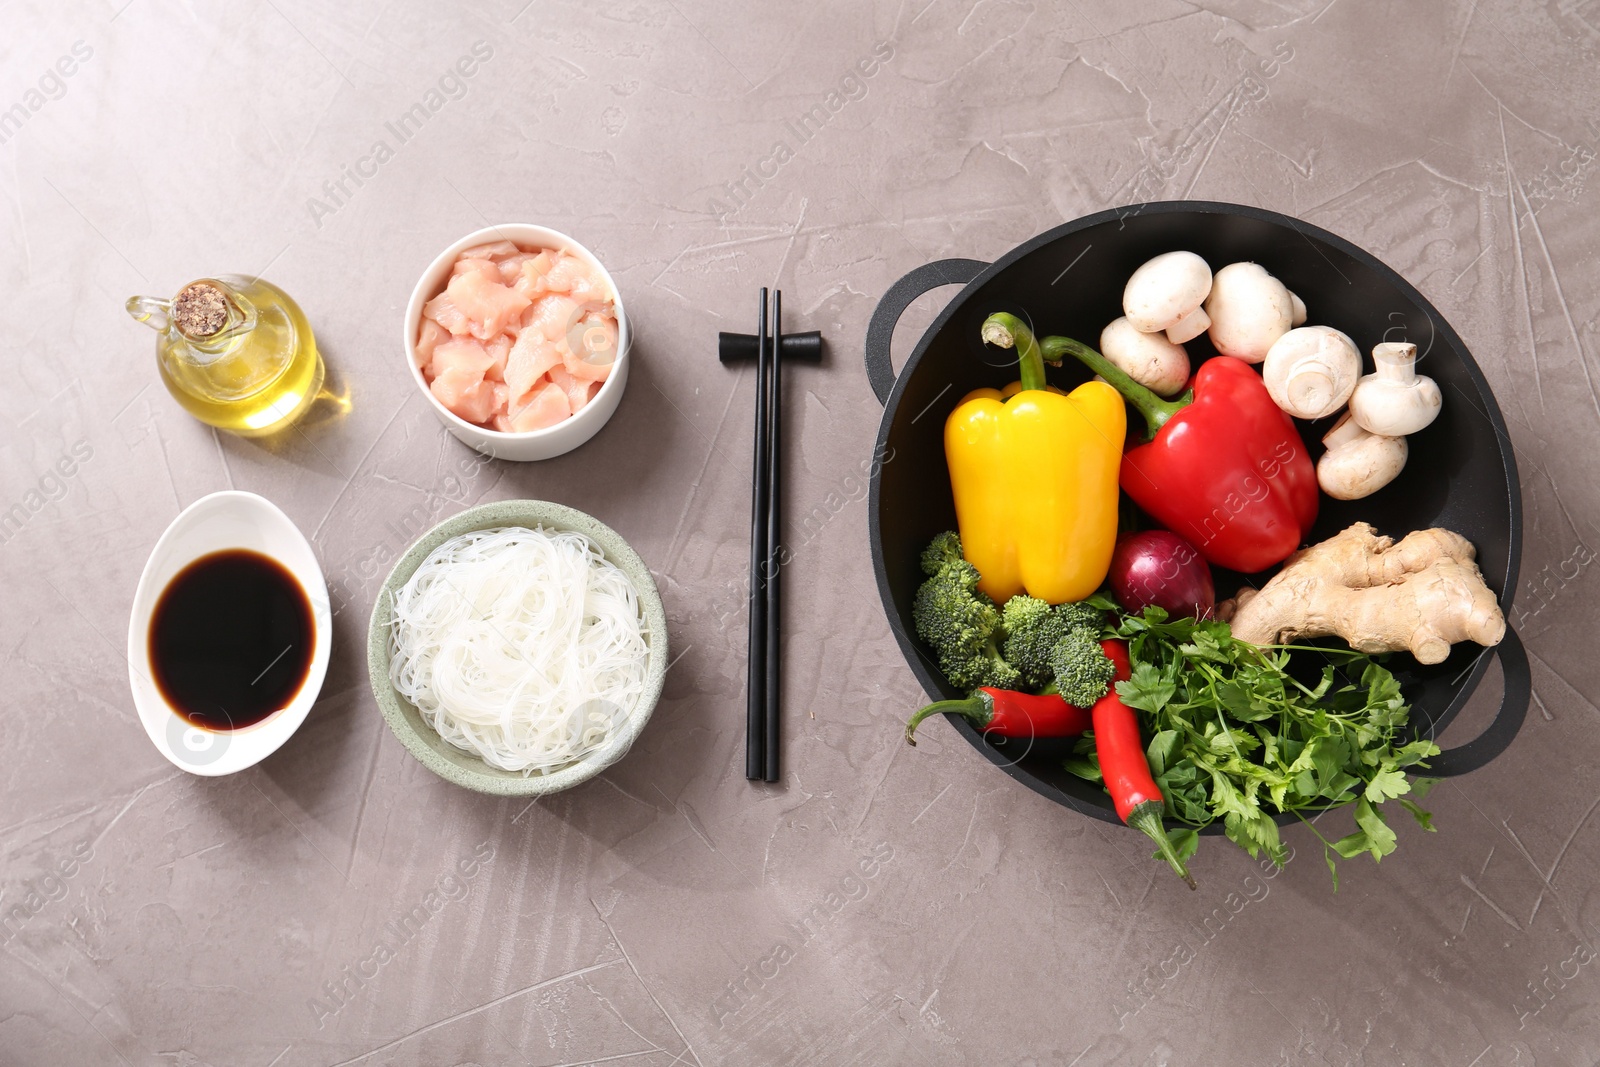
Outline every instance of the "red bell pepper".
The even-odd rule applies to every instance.
[[[1193,543],[1208,562],[1246,574],[1258,572],[1282,561],[1301,545],[1317,517],[1319,490],[1314,467],[1291,417],[1275,404],[1257,372],[1240,359],[1218,355],[1201,364],[1191,391],[1168,402],[1126,375],[1096,350],[1066,337],[1049,337],[1039,340],[1046,359],[1054,363],[1070,353],[1116,388],[1147,420],[1150,440],[1124,451],[1119,481],[1122,489],[1159,523]]]

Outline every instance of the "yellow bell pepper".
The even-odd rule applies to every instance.
[[[1022,380],[1001,391],[985,388],[967,394],[945,422],[945,447],[963,552],[982,577],[978,587],[999,604],[1022,591],[1053,604],[1081,600],[1099,589],[1108,571],[1118,527],[1118,478],[1126,427],[1125,403],[1118,391],[1103,382],[1091,381],[1066,394],[1045,385],[1042,353],[1030,330],[1011,315],[994,315],[985,325],[984,341],[1018,348]]]

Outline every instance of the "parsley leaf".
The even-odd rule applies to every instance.
[[[1399,802],[1404,809],[1408,811],[1425,831],[1434,832],[1435,829],[1432,824],[1432,813],[1424,809],[1414,801],[1408,798],[1402,798]]]
[[[1398,797],[1410,791],[1411,787],[1404,774],[1398,770],[1382,770],[1367,782],[1364,794],[1365,799],[1372,802],[1379,803],[1386,799]]]
[[[1179,744],[1179,738],[1177,730],[1162,730],[1153,736],[1147,747],[1147,759],[1153,776],[1160,776],[1165,772],[1169,764],[1174,763]]]
[[[1186,828],[1170,831],[1168,835],[1180,860],[1186,860],[1194,855],[1198,848],[1199,840],[1198,832],[1192,829]],[[1164,860],[1161,851],[1157,850],[1151,854],[1153,859]]]
[[[1162,710],[1172,699],[1177,691],[1177,683],[1151,663],[1140,663],[1134,666],[1130,680],[1116,683],[1117,693],[1122,702],[1130,707],[1154,713]]]
[[[1076,776],[1092,782],[1099,782],[1103,780],[1103,776],[1096,762],[1081,756],[1074,756],[1067,759],[1064,764],[1065,769]]]

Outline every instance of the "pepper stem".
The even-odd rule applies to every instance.
[[[1160,853],[1172,869],[1193,890],[1197,888],[1196,884],[1166,833],[1162,819],[1163,806],[1160,802],[1152,800],[1137,804],[1129,813],[1125,821],[1127,825],[1143,832],[1155,843]]]
[[[1044,360],[1059,362],[1063,356],[1070,354],[1103,378],[1144,416],[1151,439],[1170,417],[1192,401],[1192,393],[1188,393],[1174,401],[1165,400],[1134,379],[1093,348],[1071,338],[1060,336],[1050,336],[1039,341]]]
[[[1022,390],[1043,390],[1046,386],[1044,364],[1045,358],[1031,329],[1013,314],[999,312],[990,315],[981,326],[981,337],[984,342],[1008,349],[1014,347],[1018,349],[1020,386]]]
[[[988,726],[993,717],[993,701],[981,690],[966,699],[937,701],[921,709],[912,716],[905,729],[905,740],[915,748],[914,732],[921,722],[934,715],[944,713],[958,714],[967,719],[980,729]]]

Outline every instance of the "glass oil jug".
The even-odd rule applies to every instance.
[[[183,408],[203,423],[247,437],[265,436],[289,427],[306,412],[322,388],[325,370],[309,323],[299,306],[283,290],[258,278],[221,275],[189,283],[170,301],[149,297],[130,297],[125,306],[131,316],[158,331],[157,358],[163,384]]]

